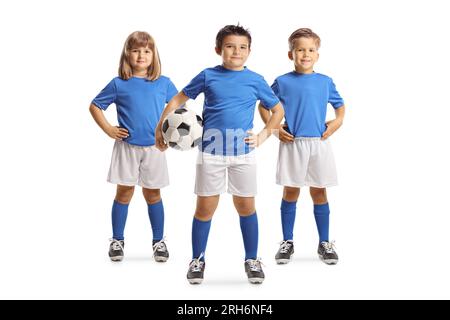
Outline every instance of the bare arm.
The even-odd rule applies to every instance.
[[[163,136],[162,135],[162,123],[169,113],[175,110],[184,104],[189,100],[189,97],[184,94],[183,92],[180,92],[172,98],[167,105],[163,111],[158,124],[155,130],[155,134],[156,146],[159,150],[163,151],[167,149],[168,147],[164,140]]]
[[[273,133],[283,142],[292,142],[294,141],[294,137],[284,129],[288,126],[286,125],[278,125],[275,129],[274,127]],[[270,118],[270,112],[272,111],[267,109],[260,103],[258,107],[259,112],[262,119],[265,124],[267,124]],[[284,108],[283,110],[283,118],[284,116]]]
[[[267,124],[270,118],[270,110],[266,109],[262,103],[259,103],[258,108],[259,113],[264,124]]]
[[[336,109],[335,110],[335,119],[331,120],[326,123],[327,128],[325,132],[324,132],[322,136],[322,140],[326,139],[342,126],[345,114],[345,105],[344,105]]]
[[[112,126],[107,120],[104,115],[103,110],[102,110],[93,104],[91,104],[89,108],[89,110],[92,116],[99,127],[110,137],[117,140],[121,140],[128,137],[128,132],[125,128],[121,128],[116,126]]]
[[[269,117],[267,118],[268,114],[263,111],[263,115],[260,108],[261,104],[258,108],[262,118],[266,125],[265,126],[258,135],[254,135],[253,133],[249,132],[250,135],[244,140],[252,147],[256,147],[261,145],[272,133],[274,129],[278,129],[282,120],[284,116],[284,110],[280,102],[270,110],[266,110],[269,112]],[[271,116],[270,114],[271,111]]]

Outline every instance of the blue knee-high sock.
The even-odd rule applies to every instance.
[[[326,204],[316,205],[314,205],[314,214],[318,231],[319,235],[319,240],[320,242],[325,241],[329,241],[329,218],[330,212],[329,205],[327,202]]]
[[[153,234],[153,241],[154,243],[161,240],[163,238],[164,234],[164,208],[162,200],[158,202],[153,204],[148,204],[148,212],[151,224],[151,226]]]
[[[245,253],[245,260],[250,259],[257,259],[258,239],[258,221],[256,212],[249,216],[240,216],[240,225],[244,243]]]
[[[113,234],[113,238],[117,240],[124,240],[124,231],[128,212],[128,208],[129,204],[122,204],[116,201],[113,202],[112,213],[112,220]]]
[[[211,224],[211,220],[207,221],[201,221],[194,217],[192,227],[192,248],[193,254],[192,258],[194,259],[199,258],[202,253],[203,255],[201,259],[204,261],[206,247]]]
[[[293,240],[293,232],[296,214],[296,201],[292,202],[288,202],[283,199],[281,205],[281,216],[283,235],[283,239],[284,241],[289,240]]]

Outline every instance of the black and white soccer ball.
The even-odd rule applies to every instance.
[[[203,122],[201,117],[197,115],[194,111],[183,108],[179,108],[168,115],[165,119],[162,126],[162,132],[164,140],[168,143],[169,146],[175,149],[185,151],[194,148],[201,142],[203,129],[202,126]]]

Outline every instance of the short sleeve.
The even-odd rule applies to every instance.
[[[172,81],[169,78],[168,83],[168,85],[166,95],[166,101],[164,102],[168,103],[178,92],[178,91]]]
[[[107,85],[94,99],[92,103],[98,107],[103,110],[106,110],[109,106],[110,105],[115,102],[117,96],[117,92],[115,82],[113,78]]]
[[[271,88],[274,93],[278,98],[279,100],[280,98],[279,87],[278,82],[279,81],[275,80],[271,87]]]
[[[191,99],[195,99],[199,94],[205,91],[205,71],[202,71],[194,78],[191,81],[182,91],[187,96]]]
[[[271,109],[280,102],[279,100],[272,89],[262,77],[261,79],[258,90],[259,97],[258,98],[264,106],[267,109]]]
[[[337,90],[335,85],[332,79],[330,77],[329,90],[329,97],[328,102],[336,109],[344,105],[344,102],[342,98]]]

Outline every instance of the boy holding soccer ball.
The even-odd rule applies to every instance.
[[[278,127],[284,115],[280,102],[262,76],[248,69],[244,65],[250,53],[251,37],[248,31],[241,26],[227,25],[217,33],[215,52],[222,57],[222,65],[203,70],[178,94],[166,106],[156,130],[156,146],[164,151],[167,147],[162,136],[161,127],[162,120],[172,111],[184,104],[188,99],[194,99],[202,92],[205,96],[203,111],[204,131],[196,168],[195,192],[197,196],[197,204],[192,227],[192,243],[193,255],[188,269],[187,278],[190,284],[198,284],[202,282],[205,268],[205,253],[212,217],[218,205],[220,194],[226,191],[225,181],[228,174],[228,193],[232,194],[235,207],[240,217],[240,223],[245,249],[245,270],[250,283],[262,283],[265,276],[257,256],[258,236],[258,222],[255,208],[256,182],[256,168],[254,148],[262,144],[268,137],[273,129]],[[257,135],[252,133],[255,104],[259,100],[272,111],[265,128]]]

